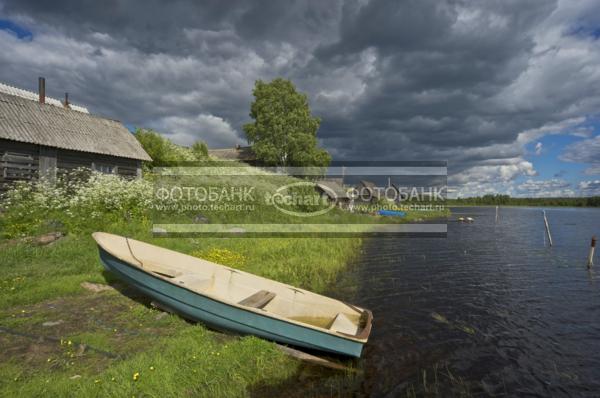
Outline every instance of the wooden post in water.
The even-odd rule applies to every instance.
[[[496,206],[496,211],[495,222],[498,223],[499,213],[499,206]]]
[[[591,240],[591,242],[590,251],[588,256],[587,267],[590,268],[593,266],[593,259],[595,250],[596,242],[596,236],[593,236]]]
[[[550,231],[549,226],[547,219],[545,209],[543,212],[545,227],[549,241],[550,246],[553,246],[553,243]]]

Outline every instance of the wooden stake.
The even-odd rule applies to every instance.
[[[496,211],[495,222],[498,223],[499,213],[499,206],[496,206]]]
[[[596,236],[593,236],[591,240],[590,252],[589,252],[587,264],[588,268],[592,268],[593,264],[593,259],[595,250],[596,242]]]
[[[545,210],[543,212],[545,227],[549,241],[550,246],[553,246],[553,242],[552,239],[548,222]]]

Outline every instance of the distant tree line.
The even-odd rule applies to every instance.
[[[545,198],[518,198],[507,195],[495,194],[487,194],[482,196],[465,198],[450,199],[446,200],[448,205],[500,205],[523,206],[558,206],[581,207],[600,207],[600,196],[586,197],[567,197]]]

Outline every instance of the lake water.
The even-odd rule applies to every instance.
[[[600,234],[600,209],[546,208],[554,244],[550,248],[544,234],[543,220],[540,208],[500,208],[499,222],[495,224],[495,208],[454,208],[448,223],[448,238],[386,238],[367,241],[361,258],[352,272],[344,276],[332,294],[371,309],[375,318],[373,331],[362,358],[354,363],[361,371],[354,377],[344,377],[326,372],[319,376],[306,370],[292,381],[294,395],[423,396],[473,395],[480,396],[600,396],[600,248],[596,256],[597,268],[589,272],[586,265],[591,236]],[[476,222],[467,225],[453,220],[460,216],[472,216]]]

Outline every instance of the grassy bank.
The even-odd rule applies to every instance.
[[[87,235],[69,236],[47,247],[35,247],[27,245],[12,245],[0,251],[0,327],[8,329],[0,335],[4,349],[0,366],[0,396],[28,395],[83,396],[177,396],[181,395],[228,396],[245,395],[255,385],[277,383],[295,371],[298,364],[285,356],[270,343],[253,337],[233,337],[210,331],[201,325],[191,324],[174,315],[165,316],[150,307],[145,299],[127,291],[88,292],[80,286],[80,282],[114,283],[110,275],[103,272],[98,260],[94,243]],[[321,291],[356,252],[360,242],[355,239],[153,239],[144,228],[124,230],[116,227],[112,232],[123,233],[187,253],[205,253],[252,272]],[[90,346],[81,352],[81,345]]]
[[[193,236],[174,238],[154,237],[151,233],[152,221],[145,207],[150,200],[145,183],[116,181],[113,177],[96,176],[93,183],[79,183],[52,188],[29,187],[10,199],[0,220],[6,239],[39,233],[52,228],[62,229],[68,236],[48,246],[0,241],[0,344],[5,348],[0,354],[0,396],[55,396],[247,396],[255,389],[280,383],[296,371],[299,364],[279,351],[274,344],[254,337],[237,337],[208,330],[202,324],[191,324],[174,315],[167,315],[151,307],[147,299],[121,285],[102,269],[91,231],[101,230],[131,237],[318,292],[325,291],[359,252],[361,242],[360,238],[222,238]],[[321,221],[377,223],[390,221],[368,215],[352,214],[333,208]],[[289,220],[279,212],[263,205],[255,217],[270,217],[281,223]],[[90,292],[81,286],[82,281],[114,286],[117,290]],[[211,222],[236,222],[231,214],[206,213]],[[271,182],[254,180],[262,191],[274,188]],[[420,213],[407,216],[408,220],[440,214]],[[193,214],[178,213],[179,221],[189,221]],[[242,221],[257,221],[251,217]]]

